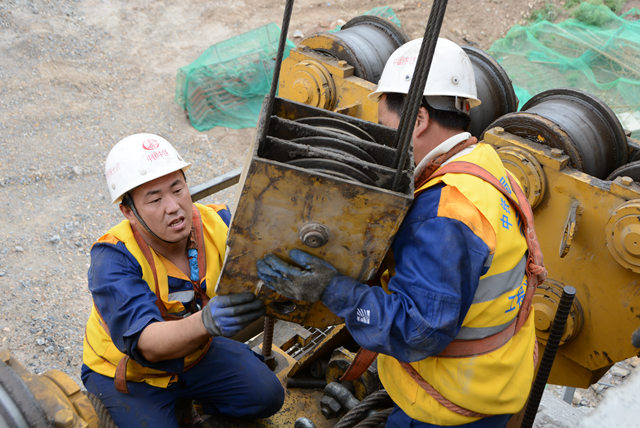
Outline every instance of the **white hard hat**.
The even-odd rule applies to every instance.
[[[162,137],[147,133],[141,133],[129,136],[119,141],[111,150],[107,157],[105,164],[105,173],[107,184],[113,203],[119,202],[126,193],[142,184],[179,170],[185,171],[190,167],[190,163],[185,162],[172,145]]]
[[[480,105],[481,101],[477,98],[477,91],[472,64],[469,58],[462,48],[448,39],[438,38],[432,62],[425,87],[424,92],[430,105],[437,109],[449,106],[456,106],[457,109],[468,113],[468,109]],[[373,100],[378,100],[383,93],[395,93],[408,94],[410,85],[422,43],[422,37],[406,43],[395,50],[387,61],[378,83],[376,90],[368,96]]]

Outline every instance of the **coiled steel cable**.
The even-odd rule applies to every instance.
[[[372,410],[382,408],[394,405],[386,390],[379,390],[364,398],[361,402],[346,413],[333,428],[351,428],[368,417]]]
[[[393,407],[382,410],[373,412],[373,414],[369,415],[362,421],[356,424],[353,428],[376,428],[380,426],[384,426],[389,415],[393,411]]]
[[[98,417],[99,423],[100,428],[117,428],[117,427],[110,415],[108,411],[100,399],[94,394],[85,390],[84,393],[87,397],[92,405]]]

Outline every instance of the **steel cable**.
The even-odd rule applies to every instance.
[[[384,408],[394,404],[385,390],[379,390],[364,398],[361,402],[346,413],[333,428],[351,428],[368,417],[371,411],[378,408]]]

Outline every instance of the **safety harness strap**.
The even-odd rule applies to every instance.
[[[444,397],[430,384],[408,363],[404,362],[400,362],[401,365],[418,385],[422,387],[426,392],[442,405],[446,408],[454,412],[463,416],[484,418],[491,415],[476,412],[457,405]]]
[[[206,270],[204,240],[202,222],[199,210],[193,205],[192,214],[192,224],[194,228],[198,255],[199,282],[191,281],[195,291],[199,294],[204,306],[210,299],[203,290],[200,285],[206,274]],[[158,277],[154,259],[150,247],[135,227],[132,227],[134,237],[145,258],[149,264],[153,273],[155,285],[156,305],[159,309],[164,320],[177,320],[183,318],[168,312],[161,298],[160,294]],[[126,377],[126,368],[130,357],[126,354],[117,364],[114,380],[115,389],[120,392],[124,393],[128,393]],[[211,338],[203,346],[203,351],[200,357],[184,368],[185,371],[192,367],[199,362],[207,351],[211,343]],[[156,376],[166,376],[166,374],[159,374]]]
[[[452,161],[429,175],[428,180],[450,173],[461,173],[476,176],[491,184],[507,198],[519,213],[523,226],[523,231],[528,247],[528,252],[526,269],[527,279],[527,289],[524,300],[514,321],[506,328],[500,332],[482,339],[470,340],[453,340],[437,357],[466,357],[484,354],[499,348],[509,341],[520,329],[528,317],[530,312],[533,296],[538,285],[546,279],[547,273],[544,267],[542,254],[533,225],[533,213],[526,197],[511,174],[507,171],[510,187],[516,196],[515,200],[506,187],[501,184],[499,180],[485,169],[473,163],[461,161]],[[431,396],[446,408],[464,416],[479,417],[489,416],[460,407],[443,396],[431,385],[408,363],[400,362],[401,365],[414,380]],[[376,352],[361,349],[340,380],[355,380],[364,372],[377,356]],[[537,364],[538,351],[536,342],[534,350],[534,365]],[[423,175],[422,183],[427,183]]]

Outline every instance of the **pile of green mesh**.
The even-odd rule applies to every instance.
[[[280,28],[272,23],[210,46],[198,59],[192,63],[179,69],[177,75],[175,101],[184,108],[192,125],[200,132],[219,126],[237,129],[256,126],[264,98],[270,89],[280,34]],[[285,58],[294,45],[291,41],[286,41]]]
[[[633,9],[619,17],[605,6],[582,2],[573,14],[573,18],[556,24],[544,20],[528,26],[517,26],[512,28],[503,39],[497,40],[488,51],[503,67],[513,82],[521,107],[532,96],[545,90],[557,88],[576,88],[590,93],[601,99],[617,114],[625,128],[635,137],[640,136],[640,10]]]

